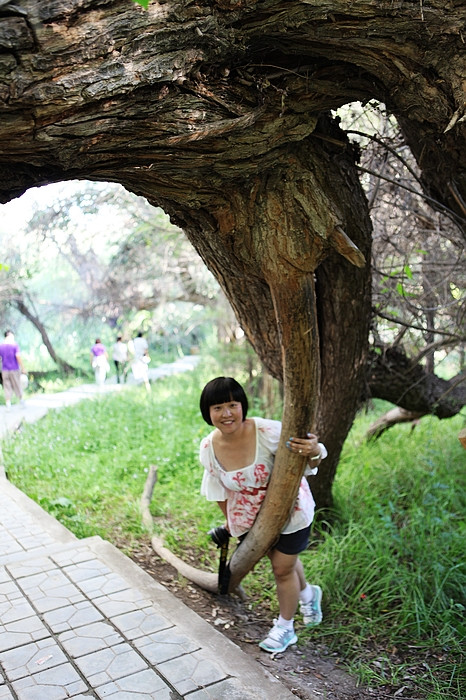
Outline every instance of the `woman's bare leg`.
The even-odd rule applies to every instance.
[[[274,549],[269,554],[276,583],[280,614],[285,620],[289,620],[293,619],[297,609],[301,584],[301,576],[305,576],[300,562],[297,555],[290,555],[282,553]],[[301,572],[299,565],[301,565]]]

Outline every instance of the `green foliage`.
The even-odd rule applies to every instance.
[[[324,592],[324,620],[320,628],[300,632],[300,639],[323,642],[345,660],[362,682],[375,686],[404,685],[417,690],[416,695],[435,700],[460,700],[461,677],[461,644],[465,637],[464,612],[465,570],[463,564],[465,539],[464,453],[457,438],[462,422],[461,416],[444,422],[427,416],[413,432],[408,425],[398,425],[370,444],[363,439],[368,425],[389,406],[377,401],[374,410],[359,415],[345,445],[334,489],[336,506],[332,522],[315,524],[313,544],[302,556],[308,579],[321,585]],[[124,548],[147,535],[141,523],[139,504],[150,464],[158,465],[158,478],[151,506],[156,531],[164,537],[169,547],[188,561],[199,560],[205,569],[216,571],[218,552],[205,533],[224,520],[215,504],[206,502],[199,493],[202,474],[197,457],[200,440],[209,430],[198,413],[199,394],[206,381],[219,374],[232,374],[253,384],[260,377],[257,366],[248,363],[241,351],[228,357],[216,354],[213,350],[197,371],[157,381],[150,396],[139,387],[50,413],[38,424],[28,425],[4,442],[3,451],[9,478],[80,537],[98,534]],[[267,605],[275,615],[278,606],[268,560],[262,560],[244,583],[252,605]],[[253,413],[263,412],[259,401],[252,396]]]
[[[424,672],[415,682],[426,694],[432,690],[434,677],[444,697],[460,698],[455,689],[461,656],[461,643],[466,631],[464,620],[466,571],[464,565],[464,535],[465,492],[457,487],[464,479],[464,454],[457,438],[462,423],[461,416],[443,423],[432,417],[425,417],[413,433],[406,424],[390,430],[374,443],[365,443],[364,432],[374,413],[358,418],[345,444],[335,485],[336,519],[328,529],[318,528],[315,548],[303,557],[309,578],[319,581],[326,593],[327,607],[326,621],[320,632],[334,648],[345,649],[345,655],[363,681],[378,684],[396,683],[399,675],[408,674],[414,647],[425,655]]]
[[[172,225],[165,213],[116,184],[76,182],[52,185],[43,189],[37,199],[25,196],[23,207],[14,214],[16,236],[13,245],[10,233],[4,222],[0,222],[0,240],[3,245],[3,266],[0,270],[0,317],[3,326],[13,328],[28,370],[47,371],[55,367],[39,332],[16,308],[15,299],[23,299],[31,312],[38,316],[57,355],[82,372],[89,370],[89,350],[97,336],[109,349],[120,332],[127,341],[142,329],[145,333],[150,346],[170,359],[201,343],[213,324],[222,316],[218,310],[219,286],[180,229]]]

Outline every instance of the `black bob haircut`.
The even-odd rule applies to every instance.
[[[210,414],[210,407],[214,405],[236,401],[241,403],[243,411],[243,422],[246,418],[248,409],[248,401],[243,388],[234,378],[228,377],[217,377],[206,384],[202,392],[200,399],[200,408],[203,418],[207,424],[212,425]]]

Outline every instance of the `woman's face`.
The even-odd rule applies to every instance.
[[[223,433],[228,434],[235,432],[243,423],[243,412],[241,402],[232,400],[228,402],[220,404],[215,404],[210,407],[209,411],[212,424]]]

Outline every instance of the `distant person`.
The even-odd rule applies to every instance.
[[[113,347],[113,351],[112,356],[115,366],[117,379],[117,383],[120,383],[120,376],[124,383],[126,372],[125,372],[128,359],[128,349],[126,343],[124,343],[121,335],[118,335],[116,342]]]
[[[135,379],[138,382],[143,381],[147,391],[150,392],[151,390],[148,374],[148,365],[150,361],[148,342],[144,337],[143,332],[139,332],[136,338],[131,341],[130,349],[134,356],[131,365],[132,372]]]
[[[10,330],[7,330],[4,335],[4,340],[0,347],[0,356],[2,367],[2,379],[4,390],[7,411],[11,410],[11,399],[14,392],[20,402],[21,406],[24,406],[23,393],[21,382],[21,373],[26,374],[22,360],[19,347],[15,341],[14,333]]]
[[[99,338],[97,338],[94,345],[90,350],[91,365],[94,370],[96,385],[102,386],[105,382],[106,376],[109,369],[108,356],[107,350]]]

